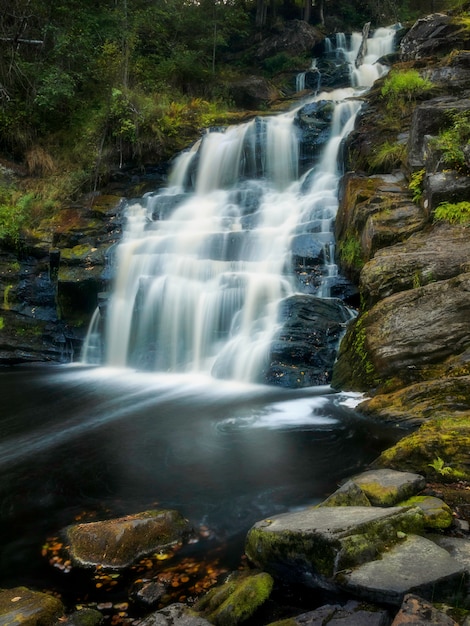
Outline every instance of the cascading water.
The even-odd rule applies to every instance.
[[[256,381],[267,358],[270,344],[279,326],[278,308],[280,302],[297,292],[299,287],[292,271],[291,242],[300,234],[309,235],[321,246],[324,265],[315,295],[327,299],[336,271],[332,225],[337,211],[338,151],[342,140],[352,127],[361,101],[354,99],[359,87],[368,86],[387,69],[375,61],[393,48],[394,29],[380,29],[367,43],[367,55],[359,69],[353,65],[361,42],[361,35],[352,35],[348,48],[345,38],[337,36],[335,54],[345,55],[351,66],[352,87],[316,94],[308,103],[328,101],[334,105],[328,140],[320,155],[313,158],[308,167],[299,172],[298,109],[275,117],[257,118],[248,123],[221,131],[208,132],[191,151],[183,153],[176,162],[168,188],[129,204],[126,215],[127,225],[116,255],[116,279],[107,310],[104,361],[107,365],[159,371],[198,371],[238,380]],[[97,316],[86,343],[85,360],[89,359],[96,342]]]

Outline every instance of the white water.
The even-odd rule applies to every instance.
[[[368,43],[368,55],[363,66],[357,69],[352,66],[361,42],[352,36],[351,50],[343,51],[351,60],[352,87],[318,94],[308,101],[329,100],[336,103],[329,140],[317,163],[299,179],[299,152],[295,111],[206,134],[197,146],[180,156],[170,177],[171,187],[156,194],[150,194],[128,207],[126,229],[116,256],[116,278],[107,313],[104,362],[110,366],[174,372],[215,372],[218,376],[243,381],[255,381],[267,356],[272,338],[278,327],[277,310],[281,300],[297,291],[291,270],[290,243],[294,234],[309,232],[309,224],[315,221],[321,224],[320,232],[313,235],[323,246],[325,263],[318,297],[330,297],[330,281],[337,274],[332,226],[338,206],[337,193],[340,174],[337,163],[341,141],[352,128],[361,101],[353,98],[358,93],[357,86],[369,86],[386,69],[373,62],[393,46],[393,29],[381,29]],[[89,359],[97,343],[98,316],[96,316],[85,350],[85,360]],[[176,205],[166,219],[152,219],[163,214],[168,202]],[[337,48],[341,47],[343,39],[338,37]]]

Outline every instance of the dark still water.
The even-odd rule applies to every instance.
[[[292,390],[225,382],[202,377],[137,374],[130,371],[76,366],[36,366],[1,370],[0,375],[1,410],[0,429],[0,521],[1,541],[0,586],[23,584],[47,588],[52,569],[41,556],[41,547],[46,538],[72,522],[83,512],[95,511],[98,518],[118,516],[158,506],[179,509],[195,526],[204,525],[210,529],[212,546],[221,546],[221,559],[241,558],[244,535],[252,524],[263,517],[317,502],[334,489],[340,479],[363,468],[396,436],[360,417],[349,405],[351,395],[330,393],[328,387]],[[53,572],[55,588],[66,575]]]

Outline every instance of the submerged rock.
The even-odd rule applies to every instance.
[[[139,626],[211,626],[211,622],[198,615],[188,607],[186,605],[179,603],[175,603],[150,615],[139,622]]]
[[[88,567],[100,566],[104,568],[119,569],[128,567],[142,556],[165,548],[183,540],[190,534],[191,528],[188,522],[178,512],[170,510],[153,510],[116,519],[72,525],[65,529],[64,534],[69,545],[68,549],[72,560],[77,565]]]
[[[7,626],[51,626],[64,612],[64,607],[61,601],[52,595],[31,590],[25,587],[16,587],[8,590],[0,590],[0,624]]]

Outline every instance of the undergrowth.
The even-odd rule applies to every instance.
[[[434,213],[434,219],[438,221],[445,221],[454,224],[470,224],[470,201],[461,201],[463,202],[454,203],[444,202],[439,204]]]

